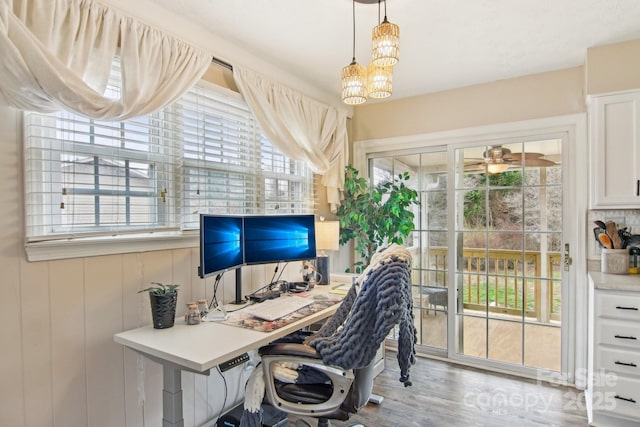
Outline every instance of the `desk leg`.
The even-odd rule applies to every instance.
[[[181,369],[174,367],[163,365],[163,381],[164,385],[163,392],[163,427],[184,427],[183,412],[183,404],[181,384]]]

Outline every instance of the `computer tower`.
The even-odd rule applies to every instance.
[[[275,408],[268,404],[262,404],[263,416],[263,422],[262,427],[284,427],[288,422],[288,418],[286,413]],[[216,427],[239,427],[244,408],[242,404],[237,406],[219,418]]]

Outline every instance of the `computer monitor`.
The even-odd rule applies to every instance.
[[[246,264],[253,264],[294,261],[316,258],[315,229],[315,219],[313,214],[299,214],[297,215],[280,215],[246,216],[244,220],[244,247]]]
[[[232,216],[205,214],[200,214],[200,266],[198,270],[199,276],[203,278],[210,276],[214,274],[241,267],[244,263],[243,240],[243,218],[240,216]]]

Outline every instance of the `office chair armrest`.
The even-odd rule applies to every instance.
[[[262,356],[273,356],[280,355],[295,356],[314,359],[321,360],[320,354],[312,347],[307,345],[296,343],[277,343],[273,344],[270,344],[260,348],[258,353]]]
[[[341,406],[350,389],[354,379],[354,375],[352,371],[333,366],[324,365],[313,348],[299,344],[275,344],[274,348],[264,349],[267,353],[282,349],[290,346],[294,347],[293,351],[300,355],[265,354],[261,349],[265,386],[265,392],[267,399],[272,405],[285,412],[302,415],[321,416],[331,414]],[[331,390],[329,394],[319,399],[313,385],[297,384],[289,385],[294,391],[290,394],[298,397],[286,396],[293,400],[288,400],[277,392],[274,370],[278,363],[291,363],[305,365],[324,374],[330,379],[331,386],[325,387]],[[312,351],[303,349],[303,347],[309,347]]]

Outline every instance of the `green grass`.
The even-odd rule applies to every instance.
[[[465,283],[463,286],[463,293],[464,303],[477,304],[483,305],[495,303],[495,307],[510,308],[508,309],[522,310],[524,304],[526,311],[535,311],[535,279],[526,279],[526,296],[522,291],[522,278],[508,277],[496,277],[495,280],[490,280],[489,282],[473,283],[469,286]],[[552,309],[554,313],[559,313],[561,305],[561,299],[559,282],[553,281],[554,286],[553,305]],[[516,297],[516,285],[517,287],[517,300]]]

